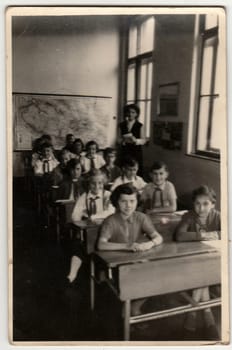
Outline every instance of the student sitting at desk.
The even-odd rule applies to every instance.
[[[59,186],[59,185],[67,174],[67,166],[68,162],[72,159],[72,153],[66,149],[63,149],[61,152],[59,159],[60,159],[60,162],[54,170],[53,169],[52,176],[52,185],[55,186]]]
[[[70,133],[66,135],[66,143],[63,149],[63,150],[67,150],[71,152],[72,152],[72,147],[75,140],[75,138],[73,134]]]
[[[174,185],[171,182],[167,181],[168,175],[169,175],[167,165],[163,162],[159,161],[154,163],[150,170],[150,174],[151,182],[146,185],[142,192],[141,197],[141,204],[142,210],[148,214],[156,213],[175,212],[177,207],[176,203],[177,197]]]
[[[122,175],[117,178],[116,179],[113,184],[111,188],[111,192],[112,191],[118,186],[122,184],[126,184],[130,183],[139,191],[144,190],[142,189],[146,186],[146,182],[143,179],[143,178],[137,175],[138,169],[138,162],[136,159],[129,157],[125,158],[124,159],[122,165]]]
[[[163,240],[161,235],[157,232],[150,219],[146,214],[136,211],[138,199],[138,193],[135,187],[130,184],[122,184],[114,190],[111,196],[111,200],[116,209],[116,213],[105,219],[101,227],[98,245],[98,250],[103,250],[114,251],[118,250],[135,252],[140,251],[145,251],[150,249],[153,247],[161,244]],[[142,300],[138,300],[132,303],[132,313],[135,315],[140,313],[140,310],[145,301],[143,298]],[[144,233],[149,238],[144,242],[138,242],[143,238]]]
[[[215,191],[207,186],[201,186],[193,191],[192,199],[193,201],[193,209],[184,215],[177,229],[176,236],[176,241],[198,241],[217,240],[221,238],[221,234],[220,213],[215,209],[216,197]],[[218,332],[216,328],[213,314],[210,308],[204,310],[204,315],[206,330],[211,339],[212,336],[217,337]],[[191,296],[196,302],[203,301],[208,301],[210,298],[208,287],[194,289]],[[192,312],[187,315],[187,319],[185,323],[185,329],[189,332],[195,332],[196,328],[196,312]]]
[[[66,167],[66,175],[63,180],[60,184],[58,189],[57,192],[57,200],[68,199],[75,201],[77,200],[84,191],[84,181],[82,177],[81,176],[82,170],[80,162],[78,159],[72,158],[74,159],[69,160]]]
[[[84,145],[83,141],[79,138],[78,138],[74,140],[71,150],[73,157],[74,158],[80,159],[80,161],[85,154],[84,149]]]
[[[102,156],[103,155],[97,153],[99,149],[97,142],[93,141],[89,141],[86,145],[86,154],[81,160],[81,161],[83,167],[84,173],[88,173],[90,170],[95,169],[99,169],[106,164]]]
[[[56,168],[59,163],[55,157],[53,152],[53,148],[51,144],[47,143],[44,143],[42,147],[41,154],[41,159],[37,159],[34,164],[34,175],[37,176],[41,176],[45,174],[49,174]]]
[[[109,147],[104,150],[104,157],[106,164],[100,169],[105,173],[107,180],[107,184],[109,187],[113,183],[115,179],[121,175],[121,170],[116,164],[115,166],[116,156],[116,150],[112,148]]]
[[[42,152],[43,145],[46,143],[46,144],[50,144],[52,147],[52,139],[50,135],[46,134],[45,134],[38,138],[33,141],[32,154],[32,159],[31,164],[34,169],[35,163],[35,162],[43,157]]]
[[[114,212],[114,209],[110,202],[110,192],[105,190],[104,189],[105,179],[105,175],[98,169],[93,169],[88,175],[88,191],[82,194],[78,199],[73,210],[72,216],[72,220],[74,223],[81,220],[88,219],[94,222],[96,220],[105,218]],[[71,264],[70,271],[67,277],[71,284],[76,278],[80,267],[81,266],[83,253],[80,245],[76,246],[73,253],[74,253],[71,260]]]

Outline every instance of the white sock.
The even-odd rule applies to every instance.
[[[76,279],[77,275],[82,263],[82,261],[79,257],[75,256],[74,256],[71,258],[70,271],[67,277],[68,278],[70,283],[71,283]]]

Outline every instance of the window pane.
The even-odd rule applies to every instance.
[[[201,94],[211,94],[215,92],[211,90],[212,78],[213,78],[212,74],[213,64],[213,60],[215,53],[215,51],[216,47],[215,48],[217,38],[215,37],[205,40],[204,50],[202,66],[202,73],[201,90]]]
[[[135,26],[131,26],[129,32],[129,58],[132,57],[136,56],[137,54],[137,27]]]
[[[127,88],[127,100],[134,100],[135,98],[135,64],[128,66],[128,71]]]
[[[147,94],[146,92],[147,88],[147,64],[142,64],[141,67],[140,76],[140,80],[139,97],[141,99],[145,99]]]
[[[218,17],[217,15],[212,13],[213,14],[208,14],[206,15],[205,24],[205,28],[206,30],[217,26],[218,24]]]
[[[152,96],[152,87],[153,75],[152,77],[153,72],[152,67],[153,67],[152,62],[149,62],[148,65],[148,76],[147,87],[148,85],[147,92],[147,97],[150,99]]]
[[[139,120],[144,126],[145,118],[145,102],[143,101],[139,101],[138,104],[140,109],[140,113]]]
[[[152,88],[152,62],[147,61],[149,60],[144,60],[142,64],[141,63],[140,78],[139,97],[141,99],[149,99],[151,98]]]
[[[150,135],[150,128],[151,112],[151,101],[147,101],[146,111],[146,115],[145,130],[145,137],[149,137]]]
[[[149,137],[150,135],[150,129],[151,111],[151,101],[149,100],[147,101],[139,101],[138,104],[140,108],[140,115],[139,120],[143,125],[144,133],[143,137]]]
[[[198,123],[199,123],[198,126],[197,145],[197,150],[207,150],[207,138],[208,124],[209,108],[210,98],[208,97],[202,97],[200,100],[200,107]]]
[[[221,110],[219,107],[219,98],[217,97],[218,98],[214,98],[213,103],[212,122],[211,134],[210,147],[216,149],[220,149],[221,147],[221,142],[223,135],[223,129],[221,126],[220,119],[224,117],[222,114]]]
[[[154,17],[151,17],[141,23],[140,27],[139,46],[139,52],[140,54],[146,52],[151,51],[153,50],[154,40],[154,28],[155,22]]]

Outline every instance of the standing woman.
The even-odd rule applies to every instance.
[[[124,121],[119,124],[120,134],[121,132],[121,138],[120,161],[122,162],[124,158],[130,156],[138,161],[139,167],[139,174],[142,175],[143,171],[143,160],[142,145],[146,144],[146,140],[143,136],[143,124],[138,121],[140,110],[138,106],[134,104],[129,104],[124,107]]]

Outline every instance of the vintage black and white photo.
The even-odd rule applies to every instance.
[[[217,7],[169,8],[147,7],[33,7],[12,7],[6,11],[7,41],[7,81],[9,204],[9,236],[10,340],[15,344],[44,343],[57,342],[61,344],[99,344],[106,342],[181,343],[211,344],[228,342],[228,289],[227,225],[226,50],[225,9]]]

